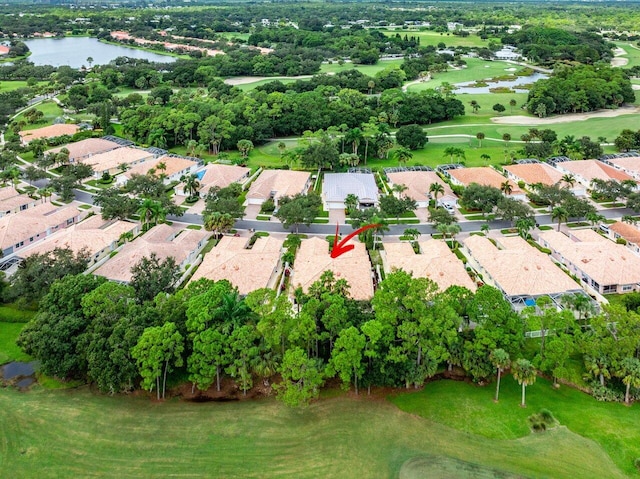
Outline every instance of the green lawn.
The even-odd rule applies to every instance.
[[[320,70],[321,73],[336,72],[345,71],[351,69],[355,69],[368,76],[373,76],[380,71],[389,68],[400,67],[404,60],[402,59],[397,59],[393,60],[378,61],[375,65],[355,65],[351,63],[346,63],[340,66],[338,63],[326,64],[322,64]]]
[[[388,36],[395,36],[398,32],[403,38],[405,34],[409,37],[413,36],[420,38],[420,46],[425,46],[432,45],[437,46],[441,41],[448,47],[460,46],[477,47],[487,46],[490,40],[482,40],[479,36],[472,34],[466,37],[457,36],[450,33],[439,33],[434,31],[426,30],[400,29],[380,29],[381,32]]]
[[[28,86],[26,81],[10,81],[4,80],[0,82],[0,93],[8,92],[11,91],[22,88],[27,88]],[[48,82],[38,82],[38,85],[42,85]]]
[[[410,86],[408,91],[417,91],[436,88],[444,82],[452,84],[467,82],[471,83],[475,81],[511,74],[516,72],[506,70],[516,68],[520,69],[521,67],[502,61],[487,61],[477,58],[464,58],[467,64],[466,68],[458,69],[449,69],[448,71],[434,74],[431,80],[426,82],[421,82]]]
[[[31,358],[26,354],[17,346],[15,342],[20,332],[24,327],[26,323],[0,322],[0,364],[4,364],[13,361],[27,361]]]
[[[462,382],[440,381],[429,384],[421,392],[390,398],[400,409],[451,427],[471,435],[477,434],[486,437],[488,441],[497,440],[530,439],[527,417],[543,408],[549,409],[560,423],[560,430],[538,436],[541,442],[546,442],[554,435],[563,431],[570,431],[592,441],[589,450],[604,449],[625,473],[631,474],[635,471],[633,460],[640,456],[640,430],[637,426],[640,415],[640,405],[626,407],[622,404],[599,402],[587,395],[576,390],[563,386],[555,391],[548,381],[538,378],[536,384],[527,388],[527,408],[519,408],[521,388],[509,375],[502,383],[499,403],[493,403],[494,386],[479,387]],[[560,477],[561,469],[567,468],[568,463],[560,460],[553,472],[554,477]],[[585,465],[591,461],[591,452],[585,449],[581,455]],[[609,469],[602,469],[601,476],[611,477],[612,473]],[[576,470],[574,477],[582,477]],[[567,451],[567,459],[573,455]]]
[[[42,121],[36,124],[27,124],[24,129],[27,130],[34,129],[53,124],[54,120],[59,117],[63,116],[63,112],[62,108],[52,101],[45,101],[32,108],[34,108],[43,112],[44,114]],[[15,121],[18,122],[24,118],[24,112],[17,117]]]
[[[599,445],[576,434],[569,428],[560,428],[542,435],[531,435],[515,424],[535,409],[521,410],[505,390],[505,401],[499,405],[508,415],[499,417],[507,430],[487,436],[453,428],[430,419],[403,412],[387,401],[349,398],[333,394],[303,410],[291,410],[271,399],[224,403],[187,403],[174,399],[161,404],[136,396],[97,396],[86,389],[54,391],[39,388],[26,394],[10,389],[0,389],[0,439],[4,468],[15,478],[31,477],[38,470],[38,477],[100,476],[117,477],[287,477],[295,478],[490,477],[508,477],[514,474],[527,477],[579,478],[624,477]],[[620,419],[607,415],[618,426],[617,437],[634,429],[634,425],[624,423],[635,410],[618,406],[589,404],[583,412],[586,427],[610,427],[591,417],[591,411],[614,410],[621,413]],[[425,393],[405,396],[427,409],[436,404],[450,413],[462,399],[448,394],[430,393],[433,389],[430,385]],[[483,406],[471,404],[468,408],[452,412],[449,422]],[[447,464],[450,471],[446,476],[436,475],[432,463]],[[468,468],[480,471],[484,476],[469,476]],[[494,404],[483,396],[480,400],[490,407]],[[557,406],[559,420],[566,420]],[[490,388],[480,390],[490,396]]]
[[[629,60],[628,64],[623,67],[626,68],[630,68],[634,66],[640,65],[640,49],[635,45],[630,42],[614,42],[617,46],[625,50],[626,54],[621,56],[622,58],[626,58]]]

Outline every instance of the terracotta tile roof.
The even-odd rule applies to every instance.
[[[535,296],[581,290],[580,286],[554,264],[550,257],[531,246],[520,237],[505,237],[498,240],[499,249],[490,242],[487,237],[473,235],[463,241],[473,258],[485,271],[482,276],[488,275],[508,296],[526,295]]]
[[[201,194],[206,194],[210,188],[215,187],[224,188],[233,183],[240,183],[251,172],[250,168],[232,165],[212,164],[208,164],[204,169],[205,173],[200,182],[202,186],[201,190]]]
[[[249,238],[225,236],[220,241],[204,258],[198,269],[194,274],[191,281],[195,281],[201,278],[207,278],[215,281],[226,279],[238,288],[239,293],[245,295],[257,289],[267,287],[280,259],[283,241],[272,237],[259,237],[251,249],[246,249]]]
[[[465,186],[475,183],[486,186],[491,186],[500,189],[502,184],[507,180],[511,184],[512,190],[511,195],[522,195],[524,193],[513,180],[509,180],[493,169],[489,167],[475,167],[471,168],[464,168],[449,170],[448,173]]]
[[[614,158],[609,160],[612,164],[624,170],[636,178],[640,178],[640,157],[627,157],[623,158]]]
[[[425,277],[434,281],[442,292],[452,285],[464,286],[472,291],[476,291],[476,286],[467,273],[464,265],[442,240],[431,240],[420,242],[421,254],[416,254],[409,242],[397,243],[385,243],[383,257],[385,261],[385,271],[389,272],[395,269],[400,269],[412,273],[414,277]]]
[[[271,197],[271,193],[274,192],[274,198],[280,198],[286,196],[290,197],[305,192],[305,187],[310,177],[310,173],[301,171],[281,170],[264,170],[251,185],[247,194],[247,198],[267,199]]]
[[[78,253],[81,249],[86,249],[92,256],[117,241],[123,233],[133,231],[139,226],[135,223],[115,220],[103,220],[100,215],[94,215],[79,223],[73,225],[65,229],[53,234],[43,241],[23,252],[20,256],[25,257],[50,251],[56,248],[70,248],[74,253]]]
[[[436,172],[430,171],[405,171],[386,174],[391,183],[404,185],[408,188],[402,193],[416,201],[429,201],[429,188],[432,183],[437,183],[443,186],[444,190],[444,194],[437,195],[439,200],[446,198],[456,199],[455,195],[451,189],[448,183],[444,181],[438,176]]]
[[[618,285],[640,283],[640,258],[635,255],[624,246],[614,243],[591,229],[571,231],[577,242],[560,232],[554,231],[545,231],[540,233],[539,237],[547,243],[551,249],[557,251],[563,258],[601,285]]]
[[[624,239],[630,243],[640,245],[640,231],[637,227],[630,224],[619,221],[609,226],[609,230],[614,232],[620,235]]]
[[[180,227],[161,224],[150,229],[147,233],[124,245],[120,251],[96,270],[94,274],[105,277],[112,280],[126,282],[131,280],[131,268],[144,257],[148,257],[154,252],[158,259],[162,261],[169,257],[173,257],[178,265],[187,259],[192,252],[196,250],[199,242],[211,234],[205,231],[186,229],[182,230]]]
[[[14,195],[0,200],[0,212],[7,212],[17,210],[22,207],[28,205],[36,206],[37,201],[27,195],[23,194],[14,194]]]
[[[0,248],[3,250],[15,245],[24,240],[45,232],[50,228],[64,223],[68,220],[80,216],[81,212],[75,205],[57,206],[48,202],[27,209],[16,214],[8,215],[4,217],[0,218]]]
[[[129,164],[152,158],[153,154],[147,151],[141,149],[129,147],[123,147],[94,155],[80,161],[91,166],[97,172],[115,169],[121,164]]]
[[[327,240],[315,237],[310,239],[303,240],[295,258],[292,280],[293,288],[300,287],[306,292],[313,283],[318,280],[324,271],[333,270],[336,279],[345,279],[350,286],[350,295],[353,299],[360,300],[370,299],[373,295],[373,286],[371,265],[365,245],[354,241],[354,249],[341,255],[337,259],[332,259],[329,253]]]
[[[73,135],[79,130],[79,126],[72,124],[55,124],[50,126],[29,130],[21,131],[19,134],[23,142],[27,143],[35,139],[45,138],[52,138],[67,135]]]
[[[157,170],[155,175],[164,174],[168,177],[187,169],[193,167],[198,164],[194,161],[185,158],[162,156],[162,157],[145,161],[132,167],[124,173],[124,176],[130,179],[133,174],[143,175],[147,174],[150,169],[154,168]],[[164,163],[166,167],[166,170],[162,171],[157,168],[159,163]]]
[[[558,168],[566,170],[573,174],[578,175],[583,178],[586,182],[590,182],[594,179],[610,180],[611,179],[620,181],[627,180],[634,180],[631,176],[617,169],[603,163],[597,160],[581,160],[577,161],[568,161],[557,164]]]
[[[92,156],[97,154],[106,152],[121,147],[117,143],[107,140],[99,138],[90,138],[48,150],[45,154],[56,154],[65,148],[69,151],[69,160],[74,161]]]
[[[534,163],[530,164],[519,164],[506,166],[503,168],[529,185],[539,183],[550,186],[555,184],[561,181],[563,175],[560,171],[545,163]]]
[[[9,53],[10,49],[11,48],[4,45],[0,45],[0,55],[6,55]]]

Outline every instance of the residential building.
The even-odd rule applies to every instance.
[[[89,266],[99,261],[118,247],[118,243],[123,234],[130,233],[135,236],[139,231],[139,224],[127,221],[111,220],[103,220],[100,215],[93,215],[78,223],[55,233],[32,247],[21,251],[18,256],[25,258],[35,254],[40,254],[52,251],[56,248],[69,248],[76,254],[83,250],[90,254]]]
[[[590,160],[584,160],[557,162],[555,167],[564,173],[573,174],[577,181],[587,188],[591,188],[591,183],[594,179],[605,180],[615,180],[620,182],[626,180],[630,180],[635,181],[633,177],[624,172],[606,164],[601,161],[592,159]]]
[[[539,234],[538,242],[544,247],[550,249],[553,257],[581,280],[583,285],[600,294],[617,293],[623,293],[633,291],[640,291],[640,258],[631,252],[624,246],[613,242],[590,229],[571,230],[569,235],[555,231],[544,231]]]
[[[447,170],[446,174],[448,174],[453,184],[460,185],[466,187],[473,183],[485,186],[490,186],[496,188],[501,189],[503,184],[508,181],[511,188],[511,192],[507,196],[511,197],[518,200],[526,201],[526,193],[512,180],[508,179],[492,168],[490,167],[474,167],[470,168],[459,168]]]
[[[273,200],[277,207],[280,199],[284,197],[291,197],[300,194],[306,194],[311,184],[311,176],[308,172],[285,170],[264,170],[251,185],[246,196],[248,205],[260,205],[269,198]]]
[[[476,285],[467,273],[464,265],[450,249],[444,241],[432,239],[418,243],[420,252],[416,254],[413,247],[409,242],[393,243],[384,243],[384,251],[380,252],[382,257],[385,273],[389,273],[395,270],[403,270],[410,273],[415,277],[428,278],[435,282],[438,286],[440,291],[444,291],[450,286],[454,285],[466,287],[472,291],[476,291]]]
[[[68,227],[79,221],[85,215],[74,205],[57,206],[48,202],[27,209],[16,214],[11,214],[0,218],[0,247],[4,257],[8,256],[34,243],[42,240],[57,231]]]
[[[210,163],[197,173],[201,187],[199,191],[201,196],[205,196],[209,191],[213,187],[223,188],[227,187],[233,183],[238,183],[242,185],[249,179],[250,173],[250,168],[232,165]],[[177,194],[186,194],[183,189],[184,184],[179,184],[176,188]]]
[[[70,143],[60,147],[54,148],[45,152],[45,154],[57,154],[65,147],[69,152],[69,158],[70,162],[75,162],[84,160],[94,155],[120,148],[120,144],[101,138],[90,138],[73,143]]]
[[[5,187],[0,189],[0,218],[7,215],[20,212],[37,205],[38,201],[25,194],[19,194],[14,187]]]
[[[326,209],[345,209],[345,199],[350,194],[355,195],[359,200],[360,207],[374,207],[378,205],[379,199],[378,189],[373,173],[326,173],[323,180],[322,195],[324,204]]]
[[[108,173],[114,175],[121,172],[120,166],[125,165],[132,167],[137,164],[147,161],[154,158],[154,154],[144,149],[129,147],[121,147],[83,159],[82,162],[89,165],[93,168],[95,177],[100,178],[104,173]]]
[[[192,277],[191,282],[203,278],[211,279],[215,281],[222,280],[228,280],[233,286],[237,287],[240,294],[245,295],[255,290],[268,287],[272,288],[276,286],[275,282],[282,271],[281,257],[283,241],[270,236],[258,238],[252,246],[248,246],[249,238],[245,237],[224,236],[212,250],[204,256],[203,260]]]
[[[516,47],[509,45],[505,45],[503,48],[493,53],[495,59],[499,60],[516,61],[521,59],[522,55],[516,52]]]
[[[342,254],[334,259],[329,255],[329,243],[324,239],[315,237],[303,240],[297,253],[291,278],[291,283],[294,289],[300,287],[306,292],[313,283],[319,280],[324,271],[332,271],[337,280],[342,279],[346,280],[350,287],[349,294],[351,298],[358,300],[367,300],[372,298],[374,293],[372,268],[365,244],[353,241],[354,249]]]
[[[46,139],[58,137],[66,135],[72,135],[79,131],[79,126],[74,124],[55,124],[52,125],[30,130],[20,131],[19,134],[22,144],[26,145],[31,141],[38,139]]]
[[[533,163],[517,164],[505,166],[504,169],[507,173],[508,177],[517,183],[523,181],[530,189],[532,185],[541,184],[547,186],[551,186],[557,184],[572,191],[575,195],[582,196],[586,195],[586,189],[584,185],[576,181],[573,186],[562,181],[564,174],[557,169],[546,163],[537,162]]]
[[[606,162],[615,168],[620,170],[630,176],[637,181],[640,181],[640,157],[636,156],[632,157],[628,157],[610,158]]]
[[[8,55],[10,51],[10,47],[9,47],[5,45],[0,45],[0,56],[3,56]]]
[[[582,288],[555,264],[548,255],[541,252],[518,236],[497,238],[495,246],[486,236],[472,235],[463,241],[462,251],[468,257],[468,265],[474,268],[481,276],[482,281],[501,290],[516,309],[535,304],[535,299],[541,296],[548,296],[554,299],[565,294],[581,292]]]
[[[430,186],[435,183],[442,186],[444,192],[437,195],[437,205],[450,207],[452,208],[457,206],[457,197],[453,192],[448,183],[441,179],[439,175],[433,171],[398,171],[400,172],[387,173],[386,175],[389,181],[389,186],[403,185],[407,188],[402,194],[416,201],[418,208],[427,208],[431,199],[436,197],[430,191]]]
[[[195,172],[200,165],[197,161],[177,156],[169,156],[165,155],[158,158],[150,159],[140,163],[136,164],[122,174],[118,175],[116,181],[116,185],[124,185],[134,175],[145,175],[154,169],[156,176],[164,175],[164,183],[168,184],[174,181],[179,181],[182,176]]]
[[[161,262],[172,256],[181,271],[185,270],[187,265],[194,264],[200,252],[208,240],[210,233],[201,230],[185,229],[175,225],[159,224],[131,242],[124,244],[117,254],[108,260],[93,272],[95,275],[107,277],[107,279],[127,284],[132,278],[131,268],[139,262],[142,258],[147,257],[154,253]]]
[[[614,242],[621,238],[626,241],[626,246],[635,253],[640,255],[640,230],[637,226],[619,221],[608,226],[608,235]]]

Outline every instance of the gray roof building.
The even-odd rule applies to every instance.
[[[373,174],[369,173],[327,173],[324,175],[323,188],[323,199],[327,209],[345,209],[344,201],[348,194],[353,194],[359,198],[361,206],[377,206],[379,197],[377,185]]]

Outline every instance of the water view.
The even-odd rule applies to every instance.
[[[528,76],[520,76],[513,80],[503,80],[495,82],[487,81],[488,85],[483,87],[469,87],[470,82],[459,83],[454,85],[458,88],[455,91],[456,94],[462,94],[466,93],[473,94],[486,94],[491,93],[490,89],[502,87],[507,88],[513,88],[521,85],[532,84],[539,80],[548,78],[548,76],[544,74],[536,72]],[[525,92],[528,90],[519,90]]]
[[[94,66],[106,64],[118,57],[123,56],[140,59],[146,59],[150,61],[167,63],[175,61],[174,57],[122,46],[103,43],[94,38],[86,37],[69,37],[65,38],[30,39],[25,41],[32,53],[28,59],[36,65],[50,65],[55,66],[68,65],[74,68],[79,68],[83,66],[88,66],[87,58],[92,57]]]

